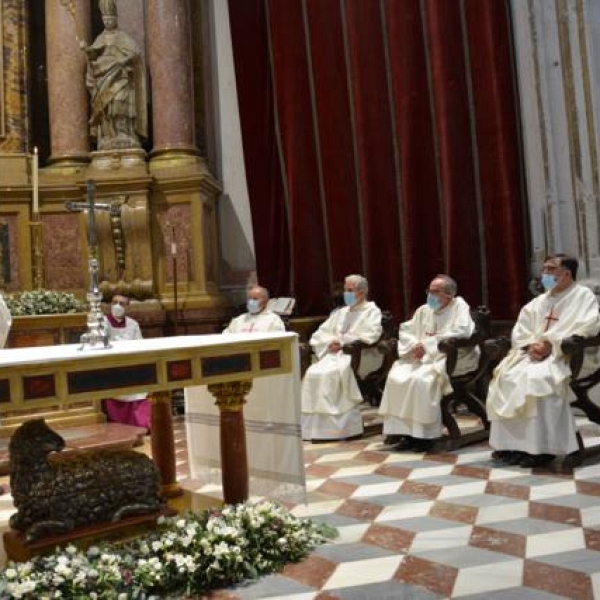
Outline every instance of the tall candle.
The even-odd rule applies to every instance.
[[[39,193],[38,170],[38,148],[34,146],[34,150],[32,160],[32,180],[33,202],[33,213],[38,215],[39,211]]]

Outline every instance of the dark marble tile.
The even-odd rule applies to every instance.
[[[529,587],[561,595],[579,600],[593,600],[594,596],[590,577],[586,574],[550,565],[534,560],[529,559],[524,561],[523,584]]]
[[[581,518],[580,511],[575,508],[549,504],[545,503],[530,501],[529,506],[529,517],[557,522],[575,526],[581,526]]]
[[[370,504],[366,502],[360,502],[355,500],[349,499],[335,511],[338,514],[367,521],[373,521],[380,513],[383,507]]]
[[[471,534],[469,545],[476,547],[483,548],[496,552],[500,552],[519,557],[524,559],[526,551],[526,536],[479,526],[475,526]]]
[[[458,569],[445,565],[433,562],[414,556],[407,556],[403,561],[394,577],[396,579],[402,582],[422,586],[432,593],[443,595],[445,597],[450,597],[458,574]]]
[[[405,552],[409,549],[416,534],[415,532],[408,531],[393,527],[376,524],[372,524],[362,538],[363,542],[371,544],[397,552]]]
[[[475,524],[478,513],[478,509],[477,508],[444,502],[439,500],[435,502],[430,511],[430,516],[470,524]],[[460,497],[455,501],[460,503]]]

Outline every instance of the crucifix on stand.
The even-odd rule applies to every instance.
[[[101,348],[110,347],[107,329],[104,324],[103,314],[100,307],[102,296],[99,290],[98,277],[98,251],[96,221],[96,210],[109,211],[114,210],[111,204],[95,203],[95,182],[89,179],[86,183],[86,202],[77,202],[69,201],[65,203],[65,208],[72,212],[87,211],[88,219],[88,236],[89,274],[90,283],[87,297],[90,307],[87,319],[88,330],[80,338],[81,343],[80,350],[87,345],[94,347],[101,342]]]

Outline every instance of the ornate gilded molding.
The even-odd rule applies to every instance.
[[[253,386],[251,380],[238,381],[212,384],[208,385],[209,392],[217,399],[216,404],[221,411],[233,412],[237,412],[241,411],[246,400],[245,398]]]

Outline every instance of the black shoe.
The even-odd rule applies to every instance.
[[[426,452],[430,450],[435,444],[435,440],[429,439],[414,439],[412,450],[415,452]]]
[[[508,456],[505,460],[505,464],[510,465],[520,465],[521,461],[530,456],[526,453],[521,451],[510,451]]]
[[[507,462],[510,457],[511,457],[512,453],[511,451],[505,450],[497,450],[492,452],[492,459],[499,462]]]
[[[545,465],[549,463],[555,459],[555,455],[549,454],[540,454],[536,455],[528,455],[519,462],[519,466],[523,468],[532,468],[539,467]]]
[[[412,449],[414,444],[416,440],[410,436],[400,436],[400,441],[393,448],[398,451],[402,451]]]

